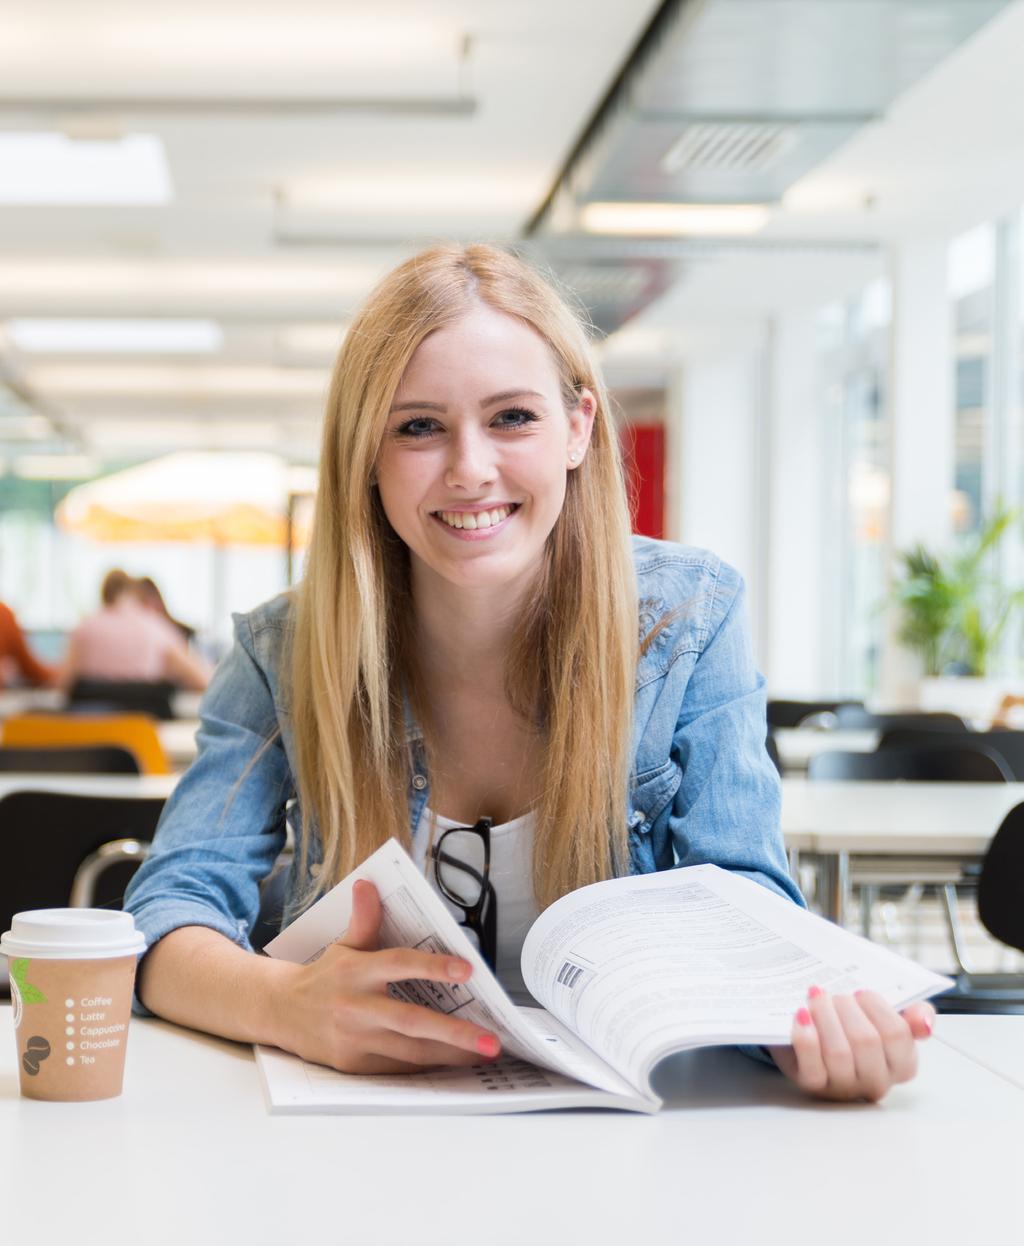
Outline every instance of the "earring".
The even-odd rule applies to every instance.
[[[574,452],[569,454],[569,461],[575,463],[578,457],[577,453]]]

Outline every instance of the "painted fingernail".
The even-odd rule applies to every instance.
[[[800,1008],[796,1014],[796,1019],[799,1025],[804,1026],[810,1026],[812,1023],[811,1013],[805,1008]]]
[[[925,1033],[925,1036],[931,1036],[933,1033],[933,1025],[932,1021],[926,1018],[921,1018],[921,1025]]]
[[[814,999],[824,994],[823,989],[816,985],[812,985],[808,990],[808,998]]]
[[[500,1043],[494,1036],[484,1035],[477,1039],[476,1047],[478,1052],[482,1055],[488,1057],[494,1057],[498,1055],[500,1051]]]
[[[455,979],[461,979],[468,976],[468,971],[465,962],[458,960],[452,960],[448,962],[447,970],[450,978]]]

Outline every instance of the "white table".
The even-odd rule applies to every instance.
[[[74,1242],[78,1246],[206,1246],[352,1242],[425,1246],[481,1241],[493,1246],[558,1243],[758,1243],[785,1246],[809,1237],[839,1246],[912,1238],[936,1246],[1008,1240],[1019,1219],[1019,1164],[1024,1126],[1024,1093],[941,1041],[924,1045],[920,1078],[894,1090],[881,1105],[823,1105],[804,1098],[777,1073],[731,1051],[704,1051],[679,1057],[660,1087],[670,1102],[656,1117],[587,1112],[476,1118],[272,1117],[265,1111],[251,1050],[153,1021],[131,1023],[124,1096],[94,1104],[49,1104],[19,1099],[9,1007],[0,1010],[0,1188],[5,1188],[4,1241]],[[969,1031],[974,1018],[940,1018],[940,1031]]]
[[[31,713],[38,711],[60,711],[67,707],[67,695],[63,690],[54,688],[25,688],[0,689],[0,718],[6,718],[16,714]],[[197,718],[201,693],[183,690],[172,693],[171,704],[177,718]]]
[[[197,752],[195,734],[199,726],[199,721],[196,717],[157,722],[157,732],[162,746],[173,769],[184,770],[190,765]]]
[[[1024,800],[1024,783],[944,783],[877,781],[839,782],[784,778],[782,782],[782,831],[790,848],[816,855],[825,914],[834,920],[842,920],[851,855],[921,858],[922,862],[941,858],[949,869],[957,862],[981,857],[1007,812]]]
[[[963,1024],[963,1017],[939,1017],[939,1032],[942,1042],[1024,1091],[1024,1015],[1006,1016],[985,1015],[969,1018],[970,1024]]]
[[[819,730],[808,728],[777,728],[772,732],[777,746],[781,763],[786,771],[806,771],[810,759],[821,753],[831,751],[870,752],[876,749],[881,734],[875,730],[857,730],[849,729]]]
[[[167,798],[173,790],[180,775],[154,775],[19,773],[0,773],[0,798],[10,793],[25,790],[55,792],[68,792],[84,795]]]

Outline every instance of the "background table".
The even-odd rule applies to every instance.
[[[772,731],[778,751],[780,760],[785,770],[794,771],[806,771],[810,759],[820,753],[829,751],[870,752],[876,749],[881,734],[875,730],[816,730],[805,728],[777,728]]]
[[[701,1051],[677,1058],[660,1087],[671,1102],[657,1117],[587,1112],[477,1118],[272,1117],[265,1111],[251,1050],[153,1021],[131,1023],[125,1095],[94,1105],[36,1103],[19,1099],[9,1007],[0,1009],[0,1183],[6,1191],[5,1236],[14,1244],[45,1223],[45,1240],[86,1246],[308,1243],[364,1242],[425,1246],[482,1240],[493,1246],[539,1243],[758,1243],[782,1246],[813,1236],[836,1246],[911,1239],[937,1246],[973,1241],[1008,1241],[1019,1221],[1019,1161],[1024,1133],[1024,1092],[941,1041],[924,1044],[920,1079],[896,1090],[880,1105],[826,1105],[806,1099],[774,1072],[732,1051]],[[940,1031],[968,1033],[974,1018],[940,1018]]]
[[[161,797],[165,799],[170,795],[178,781],[179,775],[66,774],[0,772],[0,798],[12,792],[31,790],[36,791],[68,792],[84,795],[138,797]]]
[[[843,920],[850,860],[853,855],[900,857],[924,860],[944,859],[952,874],[956,863],[981,857],[1007,812],[1024,800],[1024,783],[839,782],[784,778],[782,782],[782,831],[790,848],[815,855],[819,876],[819,895],[825,915],[836,921]]]

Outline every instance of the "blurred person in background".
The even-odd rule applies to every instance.
[[[61,668],[39,661],[31,652],[22,629],[10,607],[0,601],[0,688],[10,684],[12,673],[20,677],[21,682],[34,686],[50,686],[56,682]]]
[[[196,634],[196,629],[171,615],[167,607],[162,594],[156,583],[151,577],[145,576],[139,578],[135,581],[142,604],[159,616],[165,619],[180,632],[186,644],[191,644]]]
[[[81,622],[71,635],[61,682],[70,687],[77,680],[157,682],[166,680],[189,690],[204,690],[212,672],[203,659],[189,653],[180,630],[169,620],[146,604],[140,584],[121,569],[113,569],[105,576],[101,588],[101,609]]]

